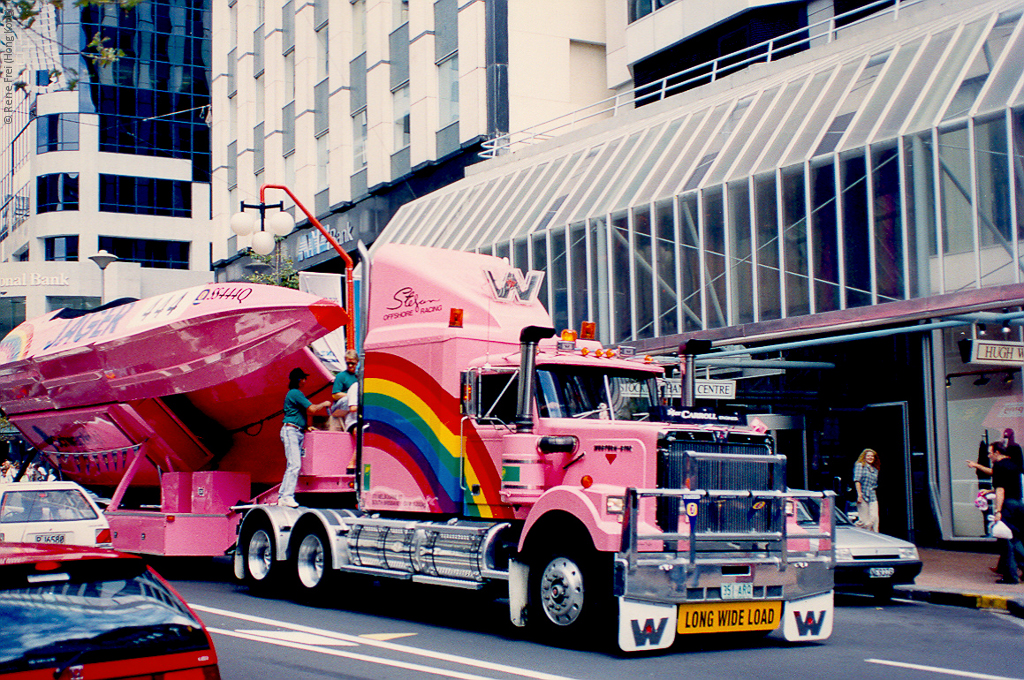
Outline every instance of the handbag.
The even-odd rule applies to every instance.
[[[999,539],[1012,539],[1013,535],[1010,527],[1000,520],[1000,521],[995,522],[992,528],[992,536]]]

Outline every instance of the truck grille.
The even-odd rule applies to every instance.
[[[763,491],[785,492],[785,457],[773,454],[770,438],[755,435],[702,431],[697,432],[667,432],[660,438],[658,456],[658,486],[662,489],[685,489],[708,492],[697,499],[697,511],[687,513],[691,534],[730,534],[781,532],[784,519],[781,497],[751,497],[719,492]],[[657,499],[657,522],[665,532],[678,532],[681,505],[686,499],[670,498]]]

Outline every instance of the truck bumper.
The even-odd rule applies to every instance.
[[[618,638],[620,648],[626,652],[661,649],[671,646],[677,634],[696,634],[761,631],[766,633],[779,630],[788,641],[808,641],[824,639],[831,635],[833,606],[831,567],[827,558],[782,564],[777,560],[742,559],[733,554],[730,559],[712,560],[691,564],[674,553],[653,553],[634,561],[631,569],[625,555],[617,555],[615,562],[615,591],[619,605]]]

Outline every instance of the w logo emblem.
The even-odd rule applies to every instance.
[[[544,272],[538,271],[531,271],[524,277],[520,269],[511,269],[500,280],[495,278],[494,273],[489,270],[485,270],[485,274],[490,284],[494,297],[499,300],[508,300],[524,302],[530,302],[538,296],[540,287],[544,277]]]
[[[821,609],[816,619],[813,611],[808,611],[805,616],[800,612],[794,611],[794,615],[799,636],[805,636],[809,635],[818,636],[826,619],[826,611]]]
[[[642,628],[641,627],[638,620],[631,621],[633,635],[637,647],[641,647],[649,644],[654,645],[658,645],[665,630],[668,619],[663,617],[655,627],[654,619],[647,619]]]

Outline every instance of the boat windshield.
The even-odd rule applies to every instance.
[[[616,371],[598,367],[576,366],[542,366],[537,370],[539,408],[541,417],[552,418],[582,418],[624,420],[644,420],[649,418],[653,408],[657,405],[655,379],[653,374],[640,371]]]

